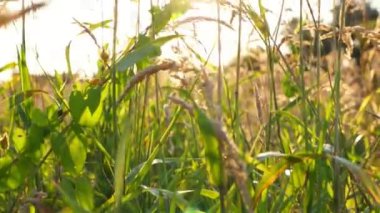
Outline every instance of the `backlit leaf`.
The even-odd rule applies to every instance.
[[[81,141],[76,137],[74,137],[74,139],[70,142],[69,147],[70,154],[72,161],[74,164],[74,168],[77,173],[80,173],[83,169],[87,155],[86,148],[83,142]]]
[[[20,128],[14,128],[14,129],[11,136],[12,140],[13,143],[15,147],[18,152],[22,152],[24,149],[26,145],[26,134],[24,130]]]
[[[84,98],[81,92],[77,90],[76,90],[71,93],[69,101],[70,111],[74,120],[78,122],[79,122],[80,119],[86,107],[85,99]]]
[[[219,146],[217,138],[215,134],[214,128],[211,120],[207,117],[205,113],[200,110],[197,110],[196,115],[198,125],[204,142],[205,152],[205,157],[207,169],[210,179],[210,181],[218,186],[222,183],[222,176],[221,155],[219,152]]]
[[[99,87],[90,87],[92,88],[88,89],[87,94],[86,102],[89,109],[92,114],[94,113],[99,106],[101,98],[101,88]]]
[[[1,67],[0,68],[0,73],[9,69],[12,69],[16,67],[18,65],[14,62],[10,62],[12,63],[9,63]]]

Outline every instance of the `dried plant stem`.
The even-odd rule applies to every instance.
[[[17,19],[22,17],[23,19],[24,20],[25,20],[25,14],[26,14],[32,11],[35,11],[41,8],[47,4],[43,3],[37,3],[25,8],[25,5],[23,0],[22,6],[22,10],[15,13],[13,12],[8,12],[7,10],[3,9],[0,8],[0,27],[4,26],[13,21]],[[24,21],[22,22],[24,23]]]
[[[222,20],[218,20],[214,18],[203,16],[194,16],[186,18],[185,18],[178,21],[173,24],[172,27],[175,28],[180,27],[178,26],[191,23],[204,22],[218,22],[225,27],[230,28],[228,29],[234,30],[234,29],[231,25],[226,22]]]
[[[119,97],[116,103],[116,106],[119,106],[128,93],[135,85],[139,83],[147,77],[148,77],[162,70],[165,70],[170,69],[175,67],[176,63],[174,62],[164,62],[164,63],[157,65],[151,66],[141,71],[137,72],[137,74],[131,78],[131,79],[126,85],[123,91]]]

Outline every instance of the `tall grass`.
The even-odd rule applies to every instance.
[[[193,49],[186,35],[180,35],[172,27],[185,23],[180,20],[192,5],[186,0],[173,0],[159,7],[151,1],[151,27],[141,30],[140,17],[136,17],[137,33],[121,51],[117,52],[117,30],[125,26],[118,25],[118,12],[123,11],[114,0],[113,40],[99,46],[99,71],[92,80],[66,79],[59,75],[44,77],[49,83],[43,88],[28,71],[26,61],[25,37],[28,31],[23,31],[18,67],[20,78],[18,87],[13,88],[12,84],[5,84],[1,94],[9,104],[0,120],[2,135],[0,142],[0,212],[33,211],[116,212],[309,212],[378,211],[380,203],[378,147],[380,121],[377,116],[380,89],[376,88],[360,100],[353,116],[344,110],[347,86],[347,69],[343,67],[346,29],[344,22],[346,2],[341,0],[339,27],[328,32],[322,32],[319,0],[317,8],[311,8],[309,1],[300,1],[300,11],[297,32],[283,40],[291,49],[291,55],[285,55],[279,47],[283,44],[278,41],[283,8],[275,30],[271,31],[267,18],[268,12],[260,0],[257,5],[243,0],[236,2],[216,1],[213,5],[216,19],[194,17],[193,21],[213,21],[219,31],[213,34],[217,39],[219,63],[215,67]],[[222,28],[228,25],[221,15],[221,10],[229,10],[238,16],[236,64],[223,67],[220,56],[224,52]],[[243,52],[243,21],[249,22],[265,46],[264,50],[251,50],[258,55],[248,67]],[[160,59],[162,45],[174,40],[179,44],[178,61]],[[322,39],[329,33],[336,38],[336,51],[327,56],[322,56]],[[67,71],[71,73],[70,44],[66,48]],[[91,28],[78,20],[78,24],[96,41]],[[322,62],[333,57],[333,66],[323,71]],[[304,32],[309,29],[316,36],[308,38]],[[0,69],[5,70],[16,66],[9,63]],[[310,13],[313,20],[306,20],[305,13]],[[111,46],[111,59],[108,61],[108,46]],[[94,23],[101,28],[109,22]],[[140,12],[140,0],[135,5]],[[306,4],[310,12],[302,10]],[[330,76],[334,76],[333,82],[329,82]],[[38,104],[42,100],[44,108]]]

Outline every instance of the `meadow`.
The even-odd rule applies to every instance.
[[[281,15],[275,30],[269,28],[267,18],[270,8],[265,8],[259,0],[257,4],[246,1],[214,1],[214,8],[217,18],[196,17],[181,19],[192,6],[189,0],[171,0],[159,5],[151,3],[151,23],[147,29],[138,28],[136,35],[121,49],[116,34],[123,26],[118,24],[120,9],[116,0],[112,19],[96,23],[74,21],[98,48],[98,72],[90,78],[82,79],[72,70],[70,44],[65,48],[67,68],[65,74],[52,74],[41,66],[42,75],[32,75],[27,64],[25,22],[22,22],[22,37],[17,60],[0,66],[0,71],[15,70],[11,80],[0,84],[0,212],[378,212],[380,208],[380,31],[379,12],[359,2],[341,0],[334,12],[334,22],[329,24],[321,23],[320,7],[312,7],[308,0],[299,2],[298,8],[306,8],[280,32]],[[219,39],[214,48],[219,57],[218,64],[212,64],[193,47],[177,29],[181,25],[197,22],[212,22],[218,30],[209,34]],[[221,27],[231,27],[232,21],[236,21],[236,60],[224,67],[221,56],[223,47]],[[0,11],[0,34],[3,27],[18,19],[25,19],[31,11],[43,10],[45,3],[40,3],[11,14]],[[250,23],[263,45],[244,52],[242,21]],[[113,42],[101,44],[94,32],[103,28],[113,29]],[[177,44],[172,47],[174,57],[167,57],[161,53],[167,43]],[[231,24],[221,21],[220,10],[231,11]],[[289,51],[284,53],[281,47],[287,47]]]

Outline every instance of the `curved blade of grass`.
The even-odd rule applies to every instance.
[[[189,203],[180,195],[188,193],[195,191],[194,190],[190,190],[178,191],[174,192],[164,189],[155,188],[142,185],[143,190],[148,192],[157,198],[162,197],[166,199],[170,199],[171,202],[175,202],[179,208],[183,211],[189,206]]]
[[[256,207],[259,201],[264,190],[265,190],[274,183],[283,172],[292,165],[303,161],[298,158],[288,158],[284,160],[283,160],[267,172],[265,173],[264,174],[261,180],[258,184],[255,191],[254,202],[254,206]]]
[[[18,65],[14,62],[10,62],[12,63],[5,64],[4,66],[0,67],[0,73],[9,69],[12,69],[16,67]]]
[[[32,86],[31,85],[30,75],[29,72],[26,62],[26,54],[24,46],[26,44],[22,44],[21,53],[18,49],[17,51],[18,57],[18,66],[20,74],[21,84],[22,91],[30,90]]]
[[[207,189],[203,189],[205,188],[201,189],[200,194],[201,195],[203,196],[214,200],[218,198],[219,196],[219,192],[213,190]]]
[[[179,158],[170,158],[160,159],[156,158],[158,159],[154,159],[151,164],[152,166],[160,164],[176,164],[183,163],[183,160]],[[130,184],[141,169],[144,166],[145,162],[142,163],[132,169],[129,173],[125,179],[126,183],[126,184]],[[198,161],[201,159],[199,158],[193,158],[191,159],[187,159],[185,160],[192,161]]]
[[[337,156],[331,156],[336,162],[342,165],[349,170],[352,175],[358,180],[359,180],[361,184],[366,190],[377,204],[378,205],[380,205],[380,188],[373,182],[368,174],[360,167],[354,164],[348,160],[344,158]]]
[[[99,22],[95,23],[85,22],[81,22],[85,25],[86,25],[89,30],[92,31],[99,28],[104,28],[109,29],[110,27],[111,26],[107,25],[113,21],[110,19],[106,20]],[[86,33],[83,31],[80,34]]]
[[[71,78],[73,77],[72,73],[71,62],[70,58],[70,54],[71,40],[67,46],[66,46],[65,50],[65,54],[67,69],[69,77]]]

